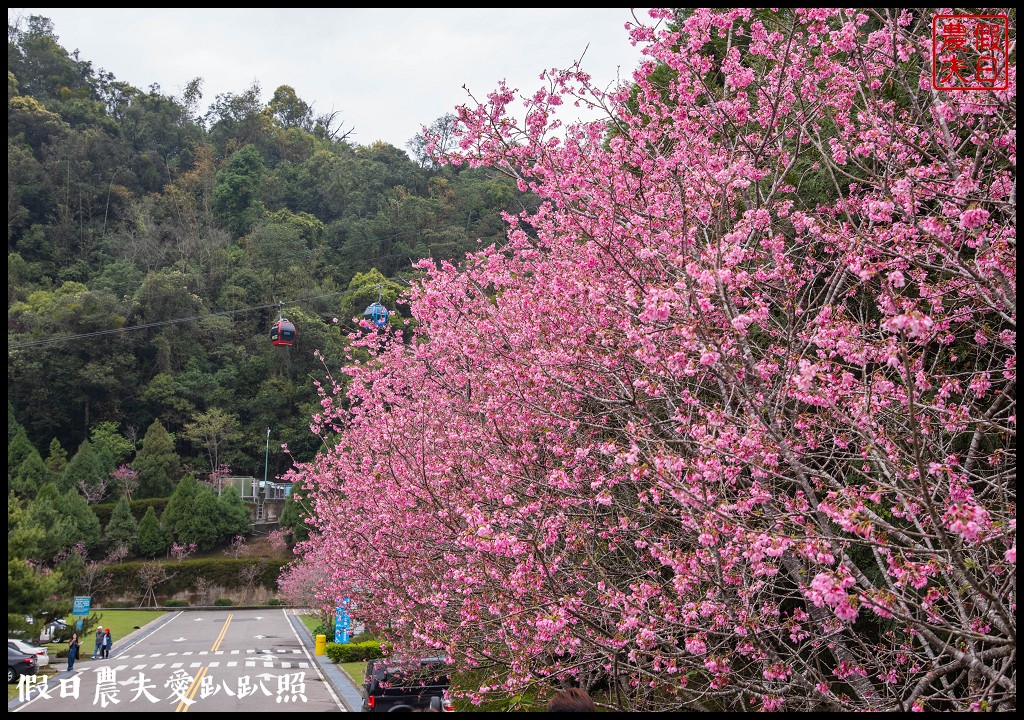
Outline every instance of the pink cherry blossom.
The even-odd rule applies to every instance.
[[[531,694],[567,683],[592,684],[617,711],[779,709],[870,712],[1015,706],[1016,88],[975,93],[931,90],[931,14],[893,8],[656,9],[627,31],[647,59],[623,87],[596,88],[582,66],[544,72],[540,88],[496,88],[456,109],[456,153],[438,161],[511,177],[533,202],[506,214],[507,240],[452,262],[421,261],[407,294],[411,330],[353,333],[348,364],[318,388],[325,400],[311,421],[324,449],[290,471],[311,505],[313,532],[288,580],[321,608],[350,596],[354,615],[400,655],[441,654],[482,678],[463,692],[471,702]],[[563,125],[559,113],[576,102],[605,111],[605,121]]]

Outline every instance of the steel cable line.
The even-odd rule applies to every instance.
[[[322,295],[309,297],[287,302],[275,303],[255,306],[239,309],[214,312],[193,316],[124,327],[36,340],[8,344],[8,350],[20,349],[111,334],[195,321],[210,317],[225,316],[270,308],[275,308],[342,294],[340,291]]]

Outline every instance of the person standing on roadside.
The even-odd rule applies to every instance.
[[[102,658],[107,659],[109,655],[112,648],[112,637],[110,628],[109,627],[105,629],[104,638],[104,642],[102,650]]]
[[[105,631],[103,627],[98,627],[95,636],[95,641],[94,652],[92,656],[94,660],[100,657],[105,641]]]
[[[78,655],[80,645],[77,633],[74,633],[69,644],[68,651],[68,669],[69,671],[73,670],[75,661]]]

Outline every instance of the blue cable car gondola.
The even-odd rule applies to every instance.
[[[368,321],[372,323],[378,328],[382,328],[387,325],[389,317],[389,312],[381,303],[374,303],[368,306],[363,315]]]
[[[272,326],[270,336],[272,345],[277,346],[290,346],[294,343],[296,336],[296,330],[294,324],[281,316],[280,309],[281,303],[279,303],[279,319]]]
[[[379,294],[378,301],[367,307],[362,316],[380,330],[388,324],[389,318],[389,312],[385,306],[381,303],[382,295],[382,286],[378,285]]]

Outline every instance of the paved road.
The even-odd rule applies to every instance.
[[[34,693],[31,698],[8,709],[18,712],[334,712],[347,710],[335,688],[338,678],[326,679],[316,658],[312,656],[308,634],[286,610],[261,609],[237,610],[225,609],[171,613],[116,643],[110,659],[80,662],[71,673],[65,671],[48,681],[45,694]],[[345,677],[344,694],[350,695],[353,689]],[[332,667],[324,670],[341,672]]]

